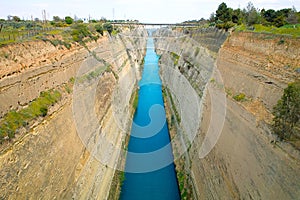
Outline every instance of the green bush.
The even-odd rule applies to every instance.
[[[30,121],[35,119],[40,116],[44,117],[47,115],[49,106],[50,106],[57,102],[61,97],[61,93],[55,90],[50,90],[45,92],[41,92],[40,96],[36,99],[31,102],[27,107],[18,111],[13,110],[7,113],[3,118],[0,124],[0,144],[7,135],[9,138],[13,138],[17,130],[22,127],[25,127]]]
[[[235,24],[233,22],[229,21],[230,22],[220,23],[215,26],[220,29],[225,29],[227,31],[231,28],[235,26]]]
[[[299,136],[299,132],[300,128],[299,124],[300,120],[300,80],[299,80],[292,83],[288,84],[288,87],[284,89],[284,92],[282,97],[281,98],[274,107],[273,110],[273,116],[274,114],[273,123],[273,129],[274,133],[278,135],[281,140],[283,139],[287,139],[287,140],[291,138],[291,136]]]
[[[75,78],[73,77],[72,76],[69,80],[70,83],[74,84],[75,82]]]
[[[71,44],[67,42],[60,40],[57,39],[51,40],[44,38],[41,39],[44,41],[49,41],[53,46],[57,47],[58,45],[62,45],[66,47],[68,49],[72,48],[71,47]]]
[[[50,42],[52,45],[56,47],[57,46],[61,44],[61,41],[59,40],[50,40]]]
[[[48,109],[46,106],[42,106],[40,109],[41,115],[43,117],[45,117],[47,115]]]
[[[73,38],[74,41],[77,42],[83,42],[83,39],[86,37],[91,37],[92,39],[92,34],[89,30],[87,26],[84,24],[77,24],[72,26],[72,30],[71,34]]]
[[[109,23],[104,23],[103,26],[104,30],[106,30],[110,35],[112,33],[113,29],[113,25]]]
[[[244,101],[246,97],[247,96],[243,93],[240,93],[238,94],[233,97],[236,101]]]
[[[71,44],[69,43],[64,42],[63,45],[68,49],[72,48],[71,47]]]
[[[285,43],[286,42],[282,39],[281,38],[278,42],[278,45],[281,45]]]
[[[69,16],[66,16],[65,19],[66,24],[70,24],[69,25],[73,23],[73,19]]]
[[[135,95],[133,103],[133,107],[135,111],[136,110],[138,106],[138,92],[136,92]]]
[[[95,28],[98,33],[102,35],[103,35],[103,30],[104,32],[103,26],[101,24],[97,24],[96,26],[95,24]]]
[[[175,67],[178,63],[180,56],[174,52],[170,52],[171,55],[174,62]]]
[[[69,94],[73,91],[72,90],[67,84],[65,87],[66,92]]]

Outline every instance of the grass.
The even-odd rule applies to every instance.
[[[63,37],[63,41],[46,39],[51,42],[55,46],[60,45],[64,45],[68,50],[71,46],[71,42],[85,43],[86,39],[93,40],[97,41],[100,36],[97,32],[90,27],[90,25],[82,24],[78,24],[74,23],[69,29],[61,29],[54,27],[47,27],[53,30],[35,30],[27,29],[23,27],[19,28],[13,28],[0,32],[0,46],[18,42],[37,40],[42,39],[49,36],[59,35]]]
[[[0,123],[0,142],[1,144],[6,136],[10,139],[14,137],[17,130],[28,125],[30,121],[37,118],[38,117],[43,117],[47,116],[48,108],[55,103],[60,100],[61,96],[60,92],[56,90],[50,90],[45,92],[41,92],[40,96],[31,102],[27,107],[20,110],[19,111],[13,110],[7,113],[3,118]]]
[[[171,55],[174,62],[175,67],[178,63],[180,56],[174,52],[170,52]]]
[[[86,74],[82,75],[82,76],[77,78],[76,80],[78,83],[82,83],[86,81],[89,81],[97,77],[98,77],[108,69],[106,68],[110,68],[109,64],[108,66],[99,67],[96,69]]]
[[[133,106],[134,110],[136,110],[138,106],[138,92],[135,92],[134,101],[133,102]]]
[[[233,94],[233,92],[231,88],[225,88],[225,93],[226,91],[227,96],[232,96]]]
[[[54,35],[58,35],[63,33],[63,30],[61,29],[53,29],[55,30],[48,31],[47,34]]]
[[[0,47],[3,46],[13,43],[15,43],[15,40],[9,40],[1,41],[1,38],[0,41]]]
[[[181,199],[183,200],[192,199],[192,192],[191,194],[192,189],[190,180],[188,172],[186,171],[184,166],[185,164],[184,159],[186,158],[182,157],[181,158],[177,160],[176,165],[176,172],[178,184],[180,192]]]
[[[50,35],[48,34],[55,35],[59,34],[63,31],[61,30],[55,30],[57,29],[47,31],[45,30],[30,30],[12,29],[14,30],[6,31],[2,31],[0,34],[0,46],[2,46],[18,42],[21,42],[25,40],[32,40],[39,39],[39,37],[46,35]]]
[[[163,90],[163,96],[164,98],[168,96],[170,100],[172,110],[174,111],[177,122],[179,123],[181,122],[181,118],[176,108],[176,106],[174,102],[171,94],[168,88],[166,87],[164,87]]]
[[[68,49],[72,48],[71,47],[71,44],[67,42],[60,40],[56,39],[52,40],[44,39],[44,41],[49,41],[53,46],[58,47],[56,46],[62,45],[66,47]]]
[[[75,83],[75,78],[73,77],[72,76],[69,80],[70,83],[73,84]]]
[[[119,31],[114,29],[111,34],[112,36],[116,36],[119,32]]]
[[[177,175],[180,192],[181,191],[185,190],[184,189],[185,176],[183,172],[178,172]]]
[[[264,26],[260,24],[253,25],[254,30],[249,30],[247,26],[243,24],[241,25],[236,27],[235,30],[238,31],[249,31],[261,33],[268,33],[280,35],[290,35],[294,37],[300,37],[300,24],[292,25],[286,25],[278,28],[274,26]]]
[[[236,99],[234,100],[241,102],[239,101],[244,101],[246,99],[246,95],[244,93],[240,93],[238,94],[234,96],[233,95],[233,99]]]
[[[123,171],[119,171],[120,175],[119,173],[119,181],[121,186],[121,188],[124,182],[126,177],[125,176],[125,172]]]
[[[129,60],[127,59],[126,58],[120,67],[119,67],[118,71],[121,72],[122,70],[126,65]]]
[[[64,87],[66,91],[68,94],[72,93],[72,89],[67,85],[64,86]]]

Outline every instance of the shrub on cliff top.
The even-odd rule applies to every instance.
[[[110,35],[112,33],[113,29],[113,25],[109,23],[104,23],[103,26],[104,31],[105,29]]]
[[[73,19],[69,16],[66,16],[65,18],[65,22],[70,25],[71,24],[73,23]]]
[[[92,36],[92,34],[89,30],[87,26],[84,24],[76,24],[72,26],[72,30],[71,34],[73,38],[74,41],[77,42],[82,42],[83,40],[83,38]]]
[[[103,33],[104,29],[102,25],[103,24],[96,24],[95,26],[95,30],[100,34],[103,36]]]
[[[275,106],[273,112],[274,116],[273,123],[273,129],[274,133],[278,135],[281,140],[284,139],[291,139],[292,136],[296,136],[299,137],[299,133],[300,127],[299,123],[300,121],[300,80],[295,81],[295,82],[288,84],[288,87],[284,89],[284,91],[283,95],[276,105]]]

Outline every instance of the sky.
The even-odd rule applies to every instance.
[[[52,20],[52,16],[59,16],[62,18],[66,16],[74,17],[75,14],[78,18],[88,18],[89,16],[94,19],[99,19],[103,17],[107,19],[135,19],[145,23],[173,23],[202,18],[208,19],[211,13],[216,11],[218,7],[222,2],[226,3],[228,7],[235,8],[245,8],[250,0],[111,0],[107,1],[101,0],[0,0],[0,18],[7,19],[8,15],[18,16],[22,19],[38,18],[42,19],[42,10],[46,10],[47,20]],[[294,5],[298,12],[300,9],[300,0],[251,0],[255,7],[261,9],[263,8],[276,10],[284,8],[292,8]]]

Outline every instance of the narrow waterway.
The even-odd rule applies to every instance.
[[[138,93],[139,97],[138,106],[134,116],[126,160],[125,173],[125,179],[122,186],[120,198],[122,200],[176,200],[180,199],[178,185],[173,160],[172,147],[170,143],[170,138],[167,125],[162,93],[162,86],[159,74],[159,69],[158,62],[159,58],[155,52],[153,38],[151,38],[151,32],[149,32],[149,37],[147,43],[147,47],[142,78],[139,84],[140,89]]]

